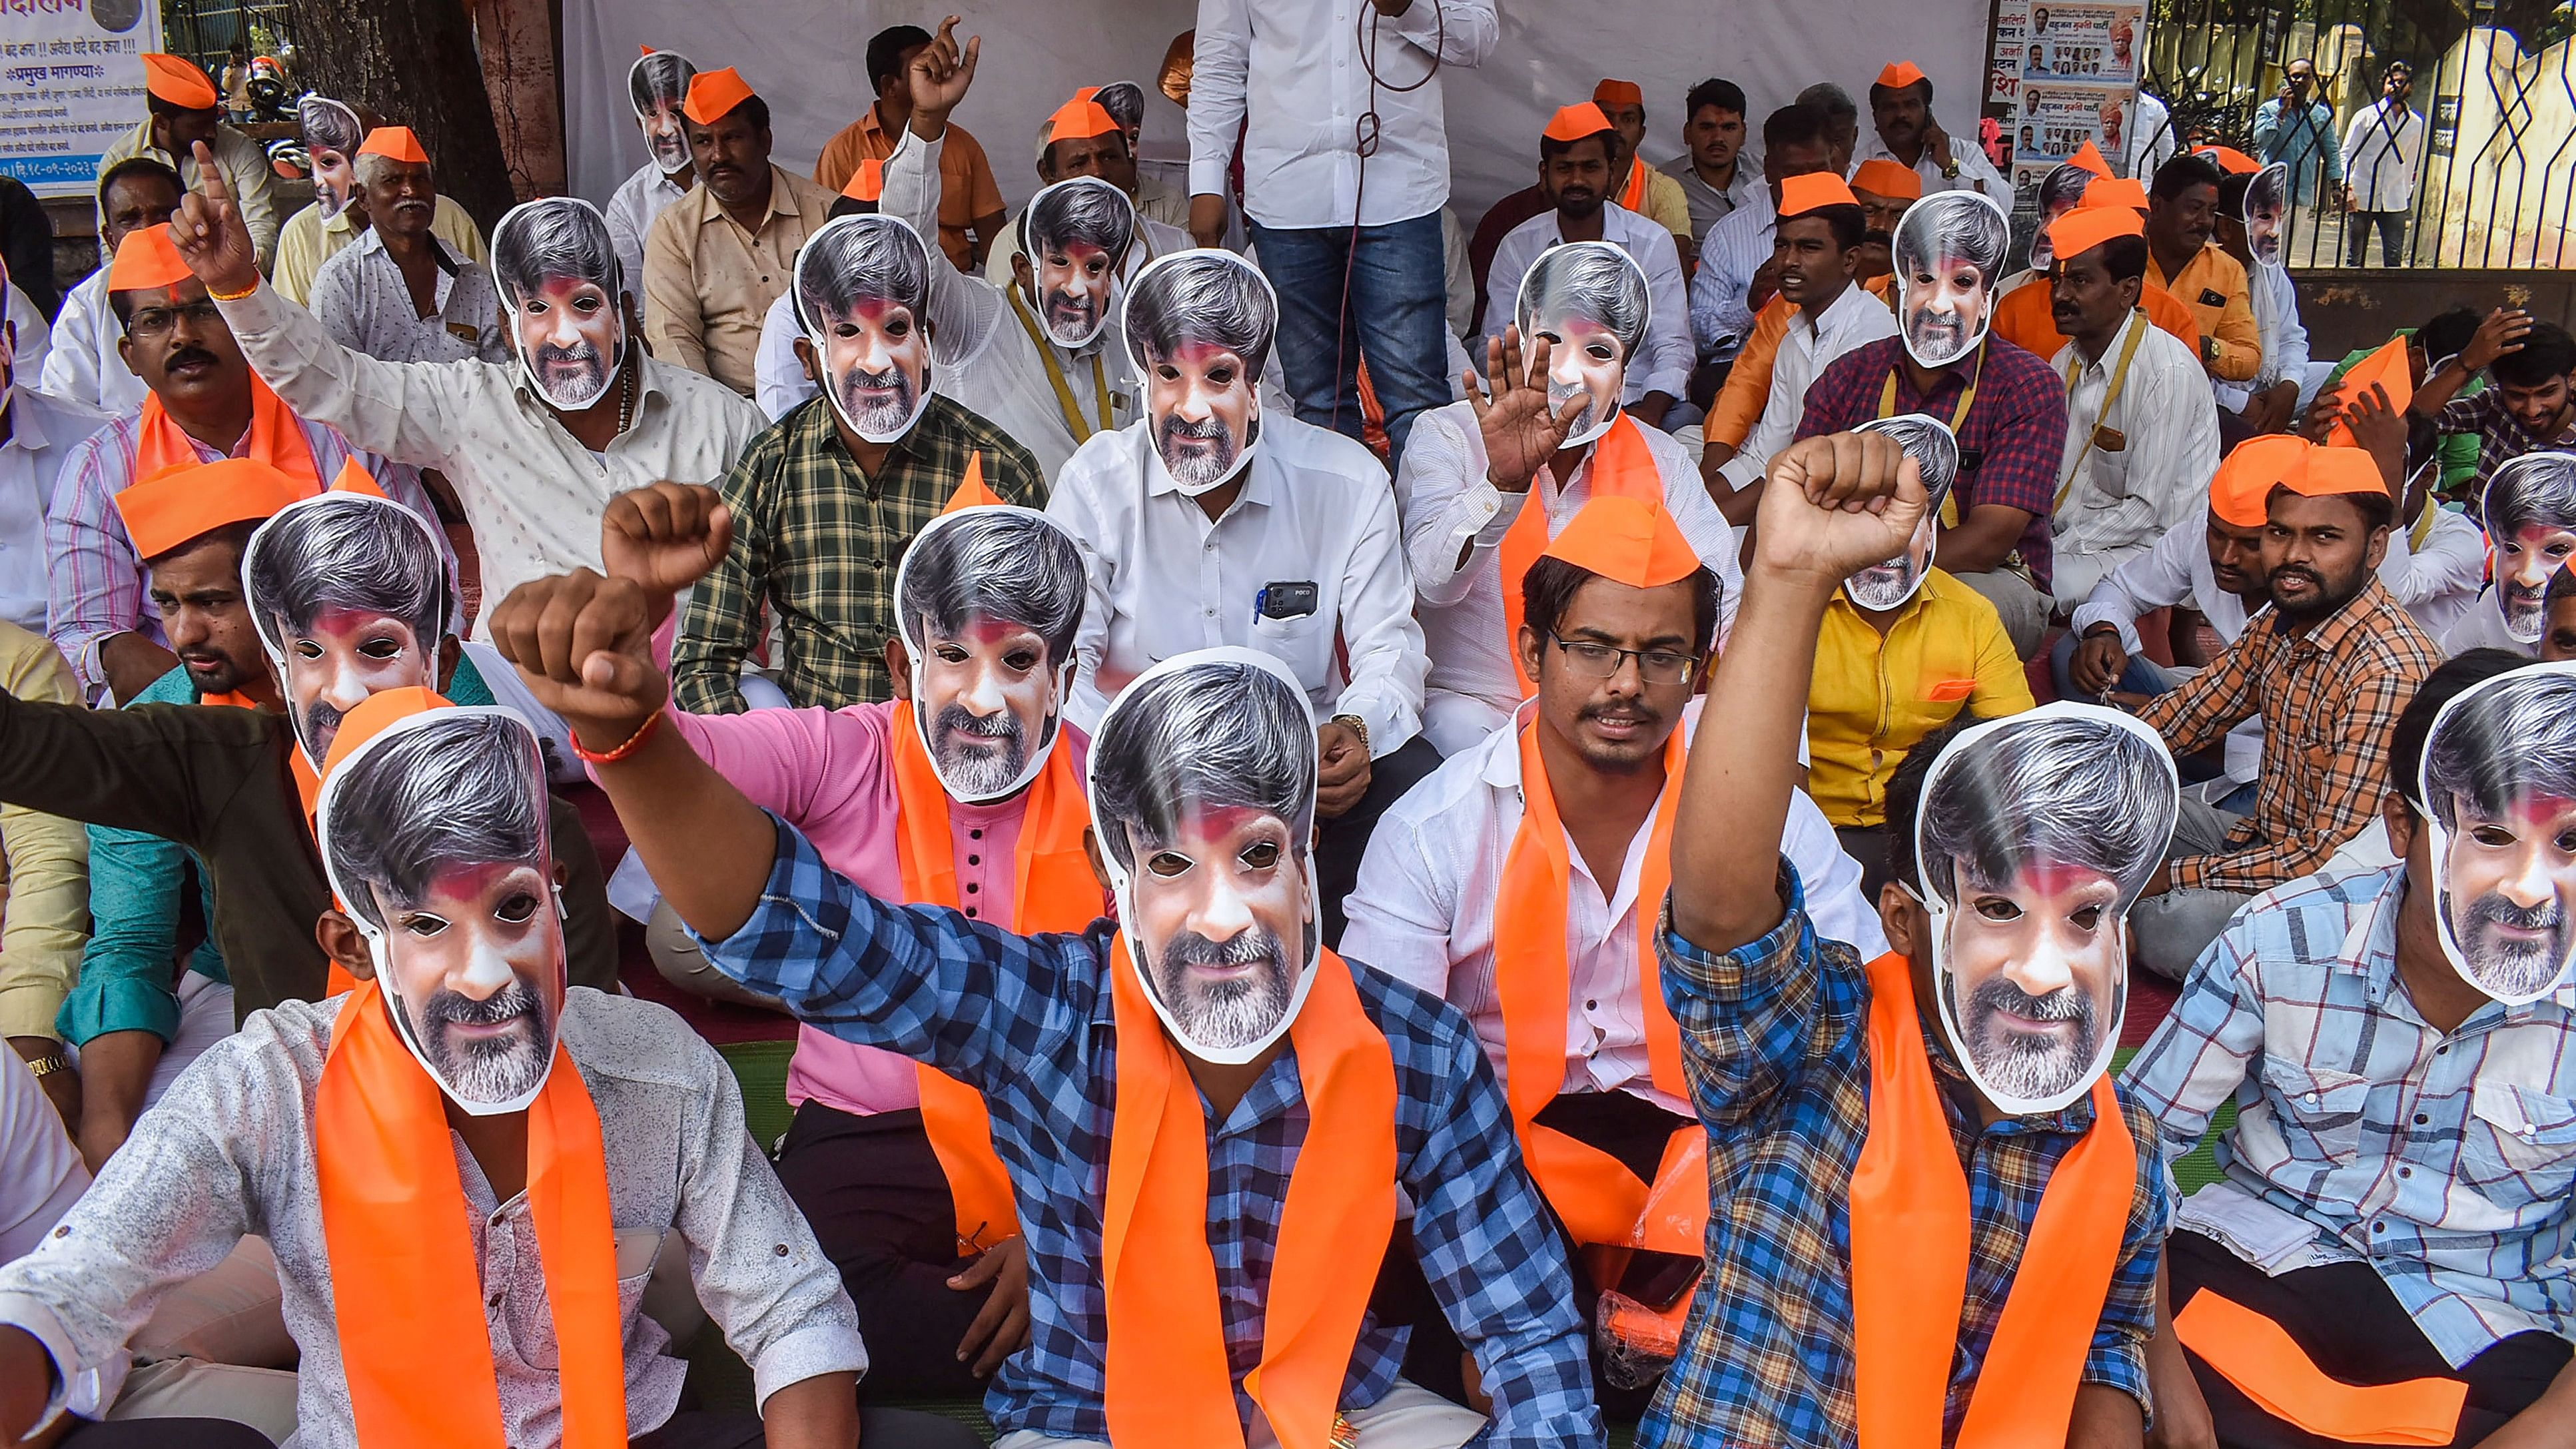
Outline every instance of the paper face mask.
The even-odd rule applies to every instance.
[[[826,224],[798,252],[793,308],[821,372],[821,389],[844,423],[870,443],[890,443],[905,435],[927,406],[932,392],[932,343],[927,329],[930,265],[922,239],[900,218],[878,214],[840,217]]]
[[[313,165],[316,206],[324,223],[336,220],[347,208],[354,194],[354,160],[365,131],[355,112],[341,101],[310,93],[297,101],[298,120],[307,153]]]
[[[1944,367],[1973,351],[1985,339],[1993,312],[1994,290],[2009,242],[2010,227],[2003,209],[1980,191],[1948,191],[1925,197],[1909,208],[1892,238],[1900,332],[1906,351],[1923,367]]]
[[[581,411],[602,399],[614,384],[626,344],[622,268],[604,218],[587,201],[558,196],[521,204],[504,215],[491,237],[492,270],[501,293],[505,324],[526,381],[550,406],[565,412]]]
[[[1858,430],[1884,433],[1894,438],[1919,467],[1928,498],[1928,507],[1905,554],[1853,574],[1845,582],[1845,590],[1854,605],[1881,612],[1902,606],[1920,588],[1931,564],[1941,509],[1958,473],[1959,453],[1954,435],[1939,419],[1920,413],[1863,422]]]
[[[2565,978],[2576,947],[2570,912],[2576,908],[2576,662],[2520,667],[2480,682],[2443,705],[2428,734],[2417,782],[2437,893],[2439,935],[2444,954],[2469,983],[2500,1002],[2516,1006],[2550,994]]]
[[[975,804],[1010,796],[1036,776],[1057,744],[1087,586],[1083,560],[1070,535],[1042,513],[1013,506],[980,506],[941,515],[921,530],[899,564],[895,588],[916,722],[934,770],[951,798]]]
[[[1020,247],[1029,267],[1028,300],[1048,337],[1059,346],[1073,350],[1089,345],[1108,323],[1120,271],[1137,229],[1133,203],[1113,185],[1096,177],[1077,177],[1042,188],[1022,214]]]
[[[318,773],[344,717],[373,693],[404,686],[435,688],[447,610],[444,558],[428,524],[410,510],[381,496],[334,492],[294,501],[260,525],[243,551],[244,596],[280,687],[299,749]]]
[[[1260,426],[1258,381],[1275,337],[1278,305],[1268,283],[1252,265],[1226,251],[1194,249],[1158,257],[1138,272],[1128,299],[1124,327],[1129,358],[1144,382],[1154,467],[1185,495],[1195,497],[1227,482],[1249,464],[1258,445]]]
[[[2095,706],[2061,702],[1966,730],[1940,753],[1924,785],[1915,828],[1917,879],[1908,885],[1928,913],[1933,971],[1944,1031],[1963,1070],[1997,1107],[2015,1117],[2056,1111],[2081,1096],[2108,1065],[2119,1038],[2127,991],[2125,916],[2163,858],[2178,810],[2178,778],[2159,736],[2125,714]]]
[[[653,162],[664,175],[673,175],[687,168],[694,159],[686,138],[683,109],[688,87],[697,72],[692,61],[674,52],[656,51],[642,55],[630,68],[628,81],[631,103]]]
[[[2482,494],[2480,514],[2490,540],[2494,580],[2489,607],[2501,609],[2506,634],[2531,653],[2544,632],[2547,588],[2550,578],[2576,554],[2576,453],[2536,452],[2518,456],[2495,469]]]
[[[565,996],[565,951],[554,879],[544,772],[536,734],[516,713],[497,707],[428,709],[390,724],[341,759],[324,783],[315,815],[328,880],[365,938],[400,1039],[451,1101],[472,1115],[496,1115],[526,1108],[550,1076]]]
[[[1607,242],[1573,242],[1549,248],[1534,261],[1524,275],[1514,315],[1524,351],[1535,362],[1535,341],[1545,337],[1550,347],[1547,389],[1551,417],[1576,395],[1587,399],[1565,444],[1578,447],[1597,439],[1616,422],[1624,397],[1626,365],[1644,341],[1650,310],[1648,285],[1640,267],[1622,248]]]
[[[2248,252],[2259,265],[2275,268],[2281,266],[2284,222],[2289,206],[2289,172],[2286,163],[2274,163],[2264,167],[2251,178],[2243,200],[2244,214],[2241,220],[2246,229]]]
[[[2053,249],[2048,236],[2048,227],[2063,214],[2079,205],[2086,188],[2094,178],[2094,172],[2070,163],[2058,165],[2046,174],[2039,191],[2039,221],[2029,249],[2029,267],[2044,280],[2054,262]]]
[[[1182,654],[1152,667],[1129,684],[1105,714],[1090,748],[1087,786],[1091,815],[1136,971],[1165,1027],[1186,1050],[1206,1061],[1236,1065],[1253,1059],[1289,1029],[1311,986],[1321,951],[1310,848],[1315,816],[1317,761],[1315,728],[1304,691],[1277,661],[1253,650],[1222,648]]]

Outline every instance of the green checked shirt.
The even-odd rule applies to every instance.
[[[836,708],[888,699],[892,689],[882,652],[897,628],[892,597],[897,565],[914,536],[941,511],[961,481],[970,456],[981,451],[983,480],[1004,501],[1041,509],[1047,504],[1044,480],[1030,452],[998,427],[945,396],[934,394],[911,430],[891,448],[879,477],[866,477],[840,442],[827,400],[817,397],[798,406],[746,447],[720,485],[732,512],[734,535],[729,556],[693,589],[671,657],[675,701],[692,713],[737,713],[747,708],[737,685],[739,667],[759,638],[764,604],[779,620],[782,645],[774,677],[799,707]]]

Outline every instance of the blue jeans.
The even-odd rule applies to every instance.
[[[1377,399],[1383,407],[1394,461],[1400,458],[1415,416],[1452,400],[1446,372],[1444,257],[1440,217],[1436,211],[1407,221],[1358,229],[1356,243],[1349,228],[1276,229],[1249,222],[1258,264],[1278,295],[1281,310],[1276,347],[1300,420],[1359,438],[1363,430],[1355,373],[1364,353]]]
[[[2346,219],[2346,267],[2362,268],[2368,242],[2374,227],[2379,235],[2382,266],[2394,268],[2402,265],[2406,250],[2406,234],[2407,212],[2360,212],[2350,213]]]

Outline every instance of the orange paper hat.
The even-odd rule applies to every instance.
[[[370,472],[360,464],[355,456],[347,457],[328,490],[337,493],[353,493],[382,498],[389,498]]]
[[[362,155],[379,155],[400,163],[429,165],[429,157],[412,130],[404,126],[385,126],[376,128],[367,134],[357,154]]]
[[[1002,505],[1006,502],[985,484],[982,474],[980,449],[971,453],[960,483],[940,512],[944,515],[974,507]]]
[[[1588,101],[1564,107],[1555,112],[1542,134],[1547,140],[1568,143],[1614,129],[1598,105]]]
[[[2409,407],[2413,394],[2412,362],[2408,356],[2405,337],[2396,337],[2387,342],[2349,370],[2340,385],[2339,398],[2348,405],[2367,392],[2374,382],[2385,389],[2391,406],[2402,414]],[[2331,426],[2327,442],[2328,447],[2358,448],[2362,445],[2339,417]]]
[[[221,102],[217,88],[201,67],[182,57],[171,54],[146,52],[139,56],[145,67],[147,90],[152,97],[185,110],[204,110],[217,108]]]
[[[860,161],[840,193],[843,197],[875,204],[881,200],[883,180],[883,160],[871,158]]]
[[[1077,95],[1055,111],[1047,123],[1046,133],[1049,143],[1069,139],[1081,139],[1122,131],[1113,118],[1087,91],[1096,91],[1096,87]]]
[[[1880,196],[1908,200],[1919,199],[1922,194],[1922,181],[1919,173],[1895,161],[1884,158],[1874,158],[1860,163],[1848,183],[1855,190],[1865,190]]]
[[[1925,80],[1927,75],[1911,60],[1899,60],[1886,65],[1876,78],[1876,85],[1892,89],[1905,89]]]
[[[111,293],[166,288],[190,279],[194,274],[180,255],[167,227],[146,225],[128,233],[119,244],[109,269],[107,288]]]
[[[267,461],[244,457],[167,470],[115,493],[113,500],[138,557],[148,562],[218,529],[237,523],[263,520],[307,494],[305,486]]]
[[[403,719],[434,710],[455,708],[452,702],[431,689],[419,686],[406,686],[373,693],[346,714],[326,754],[323,773],[326,778],[350,755],[372,738]]]
[[[1541,555],[1561,560],[1618,583],[1641,589],[1658,587],[1690,576],[1702,563],[1665,508],[1658,502],[1631,496],[1602,495],[1587,502]]]
[[[2052,255],[2062,262],[2118,237],[2143,235],[2143,224],[2137,214],[2125,207],[2079,207],[2063,213],[2046,229]]]
[[[649,56],[656,53],[655,48],[649,45],[639,45],[640,56]]]
[[[2144,213],[2149,207],[2149,199],[2143,184],[2132,178],[2100,177],[2088,184],[2078,204],[2078,209],[2116,207]]]
[[[2115,174],[2094,143],[2088,139],[2066,162],[2086,171],[2099,178],[2110,178]]]
[[[2226,174],[2251,174],[2261,169],[2261,164],[2240,151],[2221,145],[2212,145],[2201,148],[2193,154],[2214,160]]]
[[[691,80],[682,110],[688,119],[702,126],[713,124],[755,94],[736,68],[730,66],[716,71],[698,73]]]
[[[2230,452],[2212,477],[2210,511],[2223,521],[2237,528],[2262,528],[2268,517],[2267,500],[2273,486],[2287,484],[2293,476],[2304,476],[2312,445],[2296,435],[2280,434],[2251,438]]]
[[[2311,498],[2339,494],[2374,494],[2384,499],[2390,496],[2386,481],[2374,457],[2359,448],[2311,447],[2303,470],[2278,480],[2292,491]]]
[[[1598,82],[1591,98],[1598,105],[1626,105],[1643,106],[1644,100],[1641,87],[1636,82],[1605,78]]]
[[[1828,171],[1791,176],[1782,182],[1782,198],[1778,213],[1781,218],[1795,217],[1830,206],[1858,206],[1857,199],[1844,180]]]

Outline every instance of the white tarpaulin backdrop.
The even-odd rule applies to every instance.
[[[1866,109],[1866,85],[1888,59],[1911,58],[1935,80],[1937,117],[1963,145],[1974,141],[1988,11],[1985,0],[1821,0],[1740,7],[1674,0],[1500,0],[1501,40],[1479,70],[1443,73],[1457,213],[1470,228],[1490,201],[1532,180],[1537,135],[1555,106],[1584,99],[1603,75],[1638,81],[1647,93],[1650,161],[1679,155],[1680,112],[1688,86],[1715,73],[1744,86],[1753,110],[1749,125],[1817,79],[1842,83]],[[640,44],[681,51],[704,69],[734,64],[771,106],[778,164],[808,173],[824,141],[874,100],[863,63],[867,38],[890,23],[934,28],[943,10],[869,0],[564,0],[564,82],[569,173],[574,192],[600,202],[645,158],[623,83]],[[1195,22],[1195,0],[963,0],[959,34],[985,38],[976,85],[955,119],[984,143],[1003,193],[1015,207],[1035,189],[1034,130],[1078,86],[1130,78],[1147,88],[1146,159],[1186,159],[1182,114],[1152,89],[1167,43]]]

